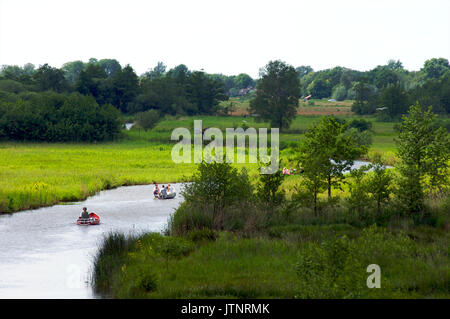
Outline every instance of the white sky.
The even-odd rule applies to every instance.
[[[450,0],[405,1],[397,0],[337,0],[257,1],[235,0],[167,0],[153,1],[125,0],[0,0],[0,64],[12,64],[21,65],[30,62],[38,66],[45,63],[58,67],[67,61],[82,60],[86,62],[90,58],[116,58],[122,65],[129,64],[140,74],[162,61],[170,68],[182,63],[194,70],[204,69],[208,73],[238,74],[244,72],[254,77],[258,77],[258,70],[270,60],[280,59],[294,66],[310,65],[316,70],[328,68],[339,65],[363,71],[385,63],[390,59],[400,59],[407,70],[419,70],[425,60],[435,57],[450,58]]]

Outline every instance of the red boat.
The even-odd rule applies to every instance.
[[[78,219],[76,222],[77,225],[98,225],[100,222],[100,217],[96,214],[92,212],[90,213],[89,214],[89,219],[84,219],[80,217]]]

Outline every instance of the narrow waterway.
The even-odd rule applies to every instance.
[[[169,217],[183,200],[180,194],[183,184],[173,184],[178,193],[175,199],[167,200],[155,200],[152,195],[153,185],[120,187],[116,189],[103,191],[85,201],[67,205],[60,205],[6,215],[0,215],[0,298],[96,298],[88,282],[92,271],[92,260],[104,235],[112,231],[120,231],[126,233],[137,233],[147,231],[162,231],[166,226]],[[79,226],[74,223],[85,205],[89,211],[96,212],[101,218],[101,224],[94,226]],[[356,160],[352,168],[356,169],[369,163]]]
[[[89,283],[93,258],[104,235],[112,231],[130,232],[161,231],[166,227],[168,218],[183,200],[179,194],[183,184],[173,184],[178,193],[175,199],[167,200],[158,200],[153,198],[152,193],[153,185],[120,187],[116,189],[103,191],[85,201],[66,205],[60,205],[0,216],[0,298],[95,298]],[[93,226],[78,226],[75,222],[84,206],[101,216],[101,224]]]

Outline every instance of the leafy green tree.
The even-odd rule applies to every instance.
[[[62,92],[68,90],[68,83],[64,76],[64,72],[59,69],[51,67],[47,64],[44,64],[33,74],[33,78],[37,85],[39,91],[53,90],[56,92]]]
[[[390,85],[398,83],[399,79],[399,77],[398,73],[393,70],[390,66],[377,66],[377,67],[369,72],[368,73],[368,77],[371,81],[371,83],[375,85],[378,89],[383,89]]]
[[[367,147],[358,145],[354,135],[346,132],[348,123],[341,123],[334,118],[330,117],[323,117],[321,121],[308,130],[300,149],[299,161],[305,172],[305,176],[309,179],[312,184],[314,189],[320,190],[321,183],[320,182],[324,180],[327,186],[328,192],[328,198],[331,199],[331,193],[332,187],[339,187],[344,179],[344,171],[348,171],[352,166],[355,159],[367,151]]]
[[[248,74],[242,73],[233,78],[234,86],[235,88],[241,89],[246,88],[250,86],[254,86],[255,84],[255,82]]]
[[[78,79],[79,76],[82,71],[85,70],[86,66],[84,62],[77,60],[79,61],[66,62],[68,63],[63,64],[62,68],[61,69],[63,72],[65,77],[69,82],[70,84],[74,85]]]
[[[168,71],[167,75],[172,78],[180,85],[185,85],[191,73],[187,66],[183,64],[181,64]]]
[[[223,83],[218,80],[212,78],[205,75],[205,73],[200,71],[194,71],[190,76],[185,88],[187,100],[195,106],[199,114],[214,114],[218,109],[219,102],[228,100],[228,97],[225,93]]]
[[[329,83],[330,82],[323,78],[316,78],[308,87],[308,92],[315,98],[319,99],[323,98],[330,97],[332,89]]]
[[[116,107],[123,112],[127,112],[129,104],[134,101],[139,92],[139,81],[137,76],[133,69],[130,65],[127,65],[122,69],[117,70],[112,78],[113,96],[112,104]]]
[[[406,113],[410,104],[409,97],[406,91],[401,88],[399,84],[395,84],[389,86],[384,90],[379,99],[379,103],[380,107],[384,107],[387,108],[384,113],[388,114],[391,119],[398,117],[402,114]]]
[[[340,84],[333,88],[332,98],[337,100],[338,101],[344,101],[347,95],[347,90],[344,85]]]
[[[110,77],[114,76],[117,71],[121,70],[122,67],[121,66],[119,62],[115,59],[102,59],[97,62],[97,64],[103,68],[108,77]]]
[[[102,101],[104,94],[103,82],[107,77],[106,73],[102,67],[95,63],[89,63],[85,70],[81,71],[75,85],[76,90],[82,94],[88,95],[92,95],[98,102]]]
[[[224,160],[222,163],[212,161],[210,164],[204,161],[200,163],[196,172],[192,178],[192,182],[186,186],[182,194],[188,204],[196,204],[197,209],[204,205],[211,205],[214,218],[221,219],[221,215],[226,207],[238,202],[242,201],[251,197],[253,193],[253,188],[245,169],[240,172]]]
[[[370,87],[369,87],[367,78],[363,77],[362,77],[359,82],[355,83],[354,87],[355,95],[355,100],[352,106],[351,110],[356,113],[359,114],[364,114],[373,113],[374,109],[373,112],[369,107],[369,98],[370,98],[372,94]]]
[[[399,181],[398,195],[401,201],[409,213],[417,213],[423,210],[425,192],[432,192],[436,189],[439,190],[448,187],[449,179],[448,163],[450,150],[450,143],[448,135],[444,128],[432,125],[436,117],[431,110],[431,106],[426,112],[422,111],[421,106],[417,103],[410,107],[408,114],[402,117],[402,122],[399,128],[399,134],[396,140],[398,147],[398,153],[401,163],[398,167],[401,177]],[[425,181],[429,179],[429,184]]]
[[[262,119],[270,121],[272,126],[279,128],[281,132],[284,128],[288,128],[295,116],[298,106],[298,100],[300,93],[300,88],[297,73],[293,67],[281,61],[270,61],[262,70],[261,78],[258,82],[256,96],[250,103],[250,109],[252,113],[260,115]]]
[[[446,72],[450,69],[450,67],[448,59],[442,58],[431,58],[433,59],[426,60],[422,69],[420,70],[429,78],[433,78],[435,79],[440,77]]]
[[[373,163],[368,166],[373,169],[373,173],[368,176],[368,178],[366,190],[372,197],[375,201],[377,206],[378,215],[381,211],[381,205],[386,202],[390,199],[391,191],[391,186],[393,178],[392,174],[388,171],[381,161],[381,156],[376,156]]]

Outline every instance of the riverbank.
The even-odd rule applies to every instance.
[[[109,237],[108,247],[115,250],[114,255],[104,252],[108,259],[104,265],[109,270],[102,274],[108,278],[107,287],[103,292],[114,298],[380,298],[448,298],[450,294],[448,290],[449,275],[448,268],[449,258],[446,252],[450,238],[448,232],[428,226],[418,226],[404,221],[384,227],[359,228],[346,224],[324,224],[320,225],[296,224],[274,226],[258,234],[249,235],[226,232],[217,233],[205,231],[193,233],[186,237],[164,237],[153,232],[139,237],[131,238],[119,234]],[[365,269],[372,264],[381,266],[381,289],[370,288],[365,284],[369,274]],[[175,253],[171,256],[165,248],[168,244]],[[102,260],[96,259],[97,270],[102,268]],[[97,287],[106,283],[102,278],[98,278]]]

